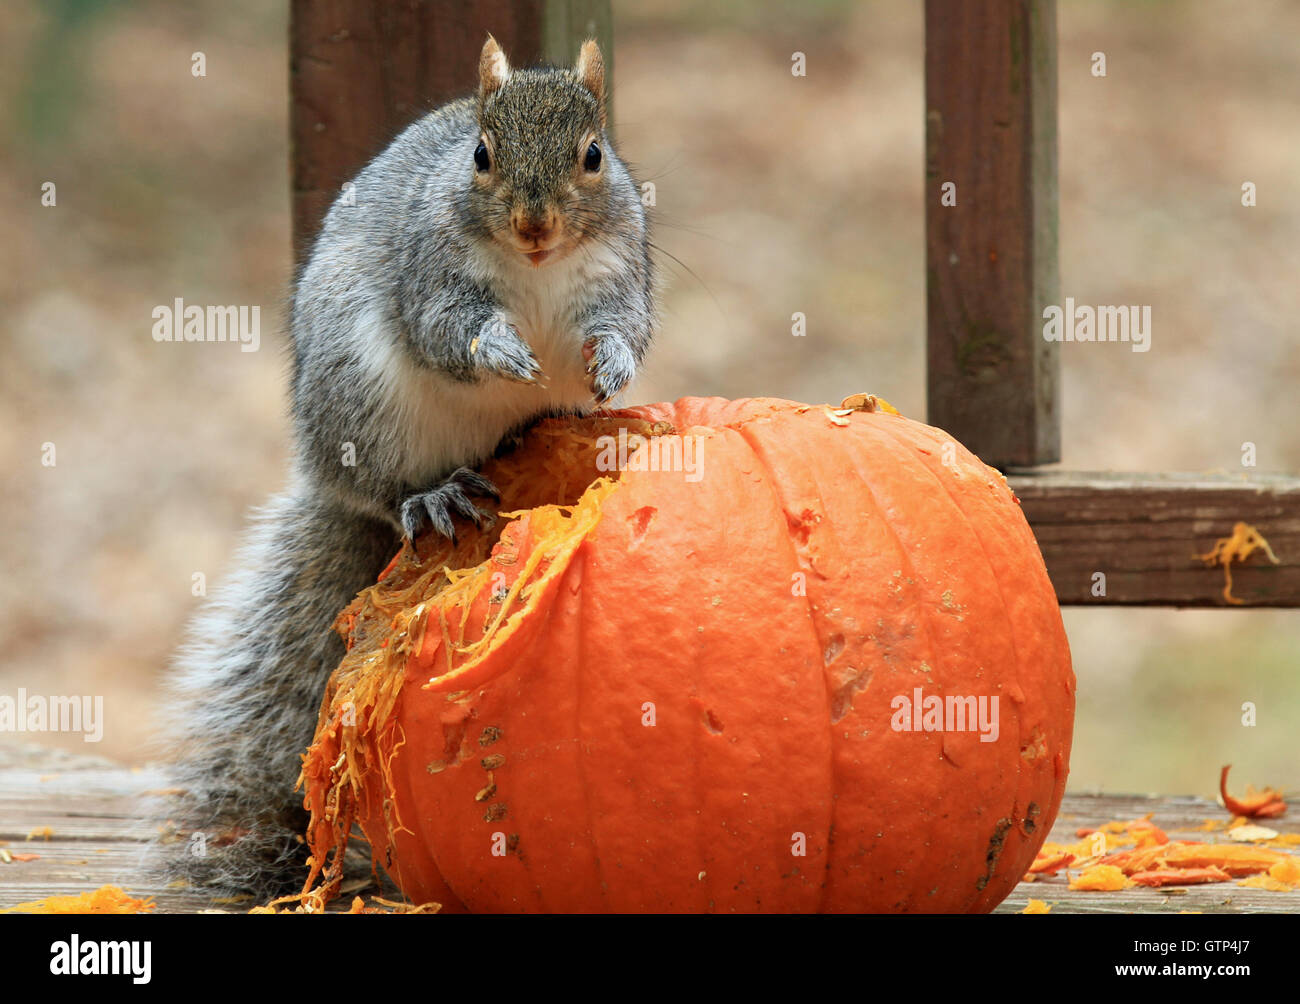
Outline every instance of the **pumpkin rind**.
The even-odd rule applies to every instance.
[[[373,716],[364,702],[355,729],[339,727],[341,665],[304,770],[317,860],[336,844],[347,804],[407,897],[477,911],[910,911],[987,911],[1001,901],[1029,867],[1057,812],[1067,776],[1075,684],[1059,609],[1030,529],[1002,478],[938,429],[882,412],[848,412],[773,400],[687,399],[614,413],[607,429],[638,420],[699,438],[704,474],[628,470],[604,490],[593,526],[538,567],[552,573],[514,601],[513,621],[463,669],[448,670],[448,637],[431,620],[388,686],[392,711]],[[894,731],[892,701],[923,694],[999,697],[999,739],[982,743],[978,732]],[[512,583],[526,557],[552,545],[540,509],[510,523],[484,571]],[[486,588],[468,602],[467,640],[496,614]],[[351,759],[357,786],[338,781],[340,757]],[[495,464],[529,464],[531,443]]]

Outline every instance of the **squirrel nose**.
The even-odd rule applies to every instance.
[[[545,241],[555,229],[556,219],[556,212],[552,209],[548,208],[541,211],[515,210],[511,215],[511,225],[516,234],[522,239],[537,242]]]

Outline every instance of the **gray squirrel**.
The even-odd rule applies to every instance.
[[[175,778],[184,795],[169,811],[183,838],[161,854],[164,872],[198,885],[264,896],[293,892],[305,879],[302,796],[293,792],[327,679],[345,652],[331,626],[340,610],[376,577],[402,543],[428,527],[453,537],[457,518],[481,525],[487,515],[473,499],[496,496],[494,487],[474,470],[510,434],[543,414],[581,413],[616,396],[638,371],[656,326],[654,271],[641,192],[607,136],[603,59],[595,41],[584,43],[574,68],[513,69],[491,35],[481,52],[478,95],[453,101],[413,123],[355,177],[351,199],[336,200],[325,219],[292,300],[292,412],[295,442],[288,488],[255,513],[231,577],[194,624],[170,680],[169,737],[180,750]]]

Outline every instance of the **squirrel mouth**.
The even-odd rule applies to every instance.
[[[549,250],[537,250],[529,252],[521,252],[534,267],[539,267],[552,255],[553,251]]]

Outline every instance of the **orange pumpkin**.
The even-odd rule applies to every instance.
[[[457,546],[429,536],[402,552],[378,584],[360,595],[339,620],[351,647],[328,689],[304,772],[314,866],[336,883],[340,851],[355,819],[408,898],[476,911],[989,911],[1030,867],[1059,807],[1067,776],[1075,684],[1059,609],[1033,536],[1005,480],[939,430],[901,417],[861,394],[839,409],[773,400],[687,399],[581,419],[549,419],[532,428],[519,449],[486,465],[509,510],[490,533],[463,532]],[[621,429],[628,462],[615,471]]]

